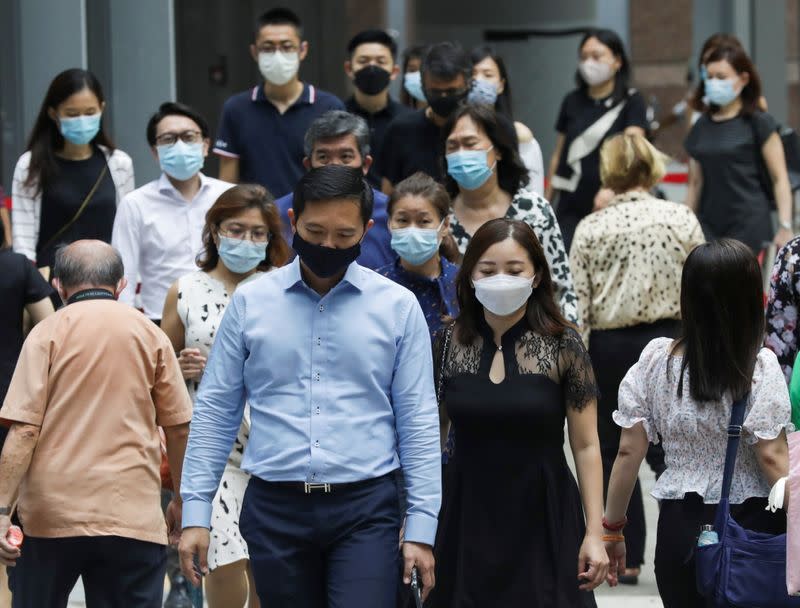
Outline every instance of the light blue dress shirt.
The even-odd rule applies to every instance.
[[[322,297],[303,282],[298,258],[291,263],[237,289],[221,321],[196,400],[182,476],[183,526],[209,527],[213,498],[242,419],[245,399],[250,403],[251,427],[241,469],[263,480],[326,483],[354,482],[381,476],[403,466],[408,502],[405,539],[433,545],[441,499],[439,424],[430,341],[427,324],[416,298],[409,290],[353,262],[339,284]]]

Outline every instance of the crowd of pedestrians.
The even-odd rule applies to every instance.
[[[404,50],[381,29],[358,32],[344,49],[353,95],[344,101],[299,78],[299,67],[311,51],[298,16],[278,7],[258,17],[249,53],[264,79],[224,102],[216,134],[199,112],[177,100],[164,101],[142,128],[161,176],[135,188],[133,163],[107,133],[103,89],[91,71],[72,68],[54,77],[13,177],[11,214],[0,215],[0,394],[3,443],[0,459],[0,560],[9,573],[0,583],[0,604],[20,608],[63,607],[80,576],[89,606],[161,607],[167,576],[169,608],[321,608],[325,606],[465,608],[475,606],[592,607],[598,585],[635,584],[646,560],[644,502],[637,475],[645,458],[655,474],[660,511],[654,564],[660,594],[666,608],[707,605],[695,583],[693,547],[723,497],[722,478],[732,401],[747,399],[742,446],[729,493],[734,516],[751,530],[785,533],[786,513],[765,508],[771,488],[789,474],[787,436],[793,429],[788,388],[800,342],[800,238],[793,238],[791,193],[778,125],[767,113],[756,68],[734,36],[716,35],[704,46],[685,149],[690,157],[687,200],[671,202],[658,195],[667,158],[651,144],[644,97],[632,87],[629,58],[617,33],[587,30],[576,50],[576,88],[565,95],[554,126],[558,136],[546,171],[536,134],[514,117],[511,74],[501,56],[488,45],[468,51],[450,40]],[[761,253],[779,246],[765,313]],[[218,179],[202,172],[210,152],[220,159]],[[12,524],[23,529],[23,545],[13,542]],[[399,101],[389,93],[395,79],[403,85]],[[573,453],[575,476],[567,464],[565,439]]]

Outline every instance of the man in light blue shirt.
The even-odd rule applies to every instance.
[[[412,292],[355,263],[364,234],[371,228],[372,195],[360,169],[333,165],[311,170],[298,182],[290,215],[298,257],[292,263],[236,290],[219,328],[196,401],[183,473],[183,531],[180,548],[183,571],[197,585],[200,580],[192,562],[197,556],[201,573],[205,573],[212,500],[243,415],[245,396],[251,408],[251,429],[241,468],[252,475],[242,506],[239,529],[248,547],[259,600],[268,608],[395,607],[400,569],[398,542],[401,518],[393,472],[402,466],[408,503],[402,549],[404,583],[408,583],[414,565],[421,574],[425,595],[434,586],[432,549],[441,499],[439,426],[429,334],[423,314]]]

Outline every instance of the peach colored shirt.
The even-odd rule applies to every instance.
[[[26,535],[49,538],[77,536],[119,536],[166,545],[166,527],[160,506],[160,444],[158,426],[170,427],[191,421],[191,402],[172,347],[165,334],[137,310],[112,300],[96,299],[72,303],[38,324],[25,342],[0,415],[5,422],[19,422],[40,426],[40,437],[20,489],[18,510]]]

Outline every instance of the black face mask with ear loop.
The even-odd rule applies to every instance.
[[[302,238],[296,230],[293,239],[292,246],[302,261],[315,276],[322,278],[330,278],[348,266],[359,257],[361,250],[361,243],[345,249],[339,249],[312,244]]]
[[[354,73],[354,84],[356,88],[366,95],[377,95],[386,89],[389,85],[391,76],[390,72],[376,65],[369,65]]]

